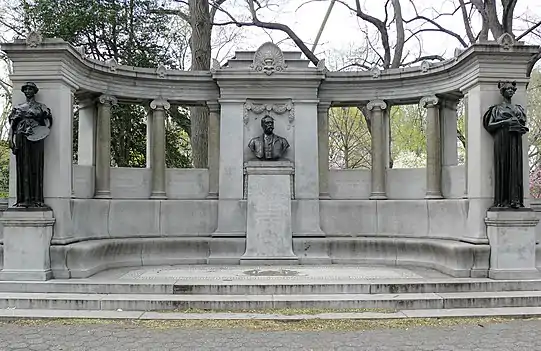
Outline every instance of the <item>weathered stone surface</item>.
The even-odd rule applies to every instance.
[[[246,251],[240,262],[252,260],[256,261],[265,260],[296,260],[293,250],[291,210],[291,175],[293,171],[292,164],[288,161],[247,162],[246,171],[248,179]]]
[[[108,224],[109,232],[111,237],[126,237],[149,236],[160,236],[160,201],[146,200],[135,201],[123,200],[110,201],[109,219]]]
[[[537,334],[541,326],[541,320],[513,320],[499,323],[484,323],[480,325],[470,323],[448,326],[432,326],[409,328],[362,330],[338,332],[334,330],[300,331],[274,331],[260,330],[197,328],[150,328],[134,323],[115,322],[103,324],[94,324],[77,323],[69,326],[61,322],[41,325],[4,322],[0,329],[0,338],[4,341],[5,351],[25,350],[52,350],[59,349],[81,351],[91,346],[94,350],[115,350],[119,351],[159,349],[181,351],[199,350],[204,351],[229,350],[256,351],[326,351],[330,350],[345,351],[357,350],[374,351],[390,350],[411,351],[427,350],[440,351],[452,351],[469,350],[473,346],[479,351],[525,351],[541,349],[541,341]]]
[[[162,236],[208,236],[216,230],[217,226],[218,200],[163,200],[160,206],[160,230]]]
[[[541,277],[541,273],[536,269],[536,237],[535,228],[539,222],[536,215],[530,211],[494,211],[488,210],[486,221],[487,227],[487,234],[491,248],[489,276],[494,279],[515,279],[536,278]]]
[[[428,207],[426,201],[402,201],[398,200],[394,201],[386,201],[377,201],[377,232],[383,234],[394,234],[398,233],[409,236],[426,236],[428,232]]]
[[[4,213],[1,219],[4,225],[3,252],[3,266],[0,272],[0,280],[46,280],[52,277],[49,249],[53,232],[53,226],[55,221],[52,211],[48,210],[11,210]]]

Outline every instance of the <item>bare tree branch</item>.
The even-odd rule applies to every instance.
[[[437,31],[442,32],[451,36],[457,39],[463,47],[467,47],[469,46],[463,39],[460,35],[450,30],[445,28],[433,20],[421,15],[419,15],[409,20],[405,20],[404,22],[406,23],[410,23],[417,20],[423,20],[435,26],[438,29],[421,29],[415,32],[411,35],[416,35],[419,33],[426,31]]]
[[[445,61],[445,59],[443,56],[439,55],[423,55],[425,56],[421,56],[410,62],[404,63],[403,64],[404,66],[408,66],[422,61],[430,61],[428,60],[437,61]]]
[[[467,10],[465,1],[463,0],[459,0],[460,4],[460,7],[463,19],[466,34],[471,44],[473,44],[476,40],[472,30],[471,23]]]
[[[405,42],[405,38],[404,21],[402,15],[400,0],[391,0],[394,8],[395,17],[396,35],[397,35],[394,55],[391,65],[394,68],[399,67],[400,63],[402,60],[403,50]]]
[[[540,26],[541,26],[541,21],[538,22],[527,30],[517,37],[516,40],[520,40],[521,39],[525,36],[529,34],[534,31],[534,30]]]

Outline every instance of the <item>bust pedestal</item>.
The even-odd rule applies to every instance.
[[[55,221],[52,210],[45,208],[10,208],[4,212],[3,216],[0,220],[4,227],[4,241],[3,268],[0,272],[0,280],[16,281],[47,280],[52,278],[52,272],[50,266],[50,257],[49,250]]]
[[[541,278],[541,274],[536,267],[536,236],[535,227],[539,221],[536,217],[535,213],[528,208],[515,210],[497,210],[489,209],[485,221],[487,228],[487,234],[490,245],[490,264],[489,277],[493,279],[520,279]]]
[[[294,169],[291,161],[248,161],[245,166],[247,178],[247,219],[246,250],[240,261],[241,264],[298,264],[298,259],[293,252],[292,227],[291,212],[292,176]]]

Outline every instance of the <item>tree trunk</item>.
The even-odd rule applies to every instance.
[[[208,0],[189,0],[190,18],[192,31],[191,40],[192,64],[191,69],[195,71],[200,70],[210,71],[211,51],[211,39],[212,25],[210,17],[209,6]],[[208,151],[208,124],[209,112],[207,107],[190,107],[191,133],[191,140],[193,164],[195,168],[206,168],[208,164],[207,149]]]

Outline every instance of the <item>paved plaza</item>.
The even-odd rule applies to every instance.
[[[353,324],[342,325],[351,331],[340,330],[340,324],[316,324],[311,327],[305,324],[289,323],[252,324],[247,328],[240,325],[221,325],[208,321],[209,325],[181,324],[187,322],[104,322],[66,321],[28,321],[0,322],[0,351],[33,350],[103,351],[108,350],[120,351],[137,350],[244,350],[248,351],[279,350],[319,351],[328,350],[344,351],[348,350],[385,351],[446,351],[457,350],[480,351],[498,350],[513,351],[541,350],[541,320],[508,320],[493,322],[480,320],[458,322],[455,326],[452,321],[423,320],[431,326],[399,324],[385,324],[386,322],[363,322],[352,328]],[[362,328],[371,325],[365,323],[377,323],[376,327]]]

